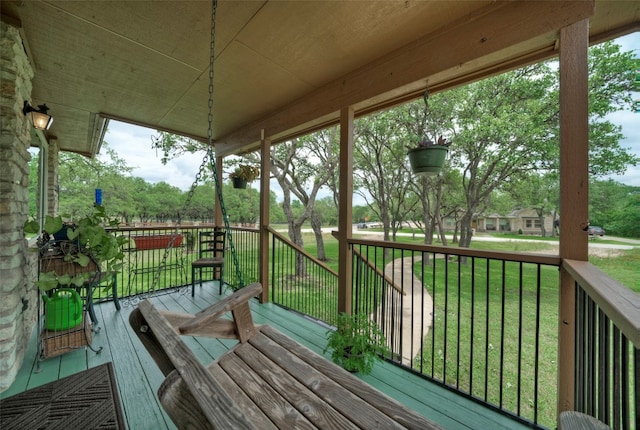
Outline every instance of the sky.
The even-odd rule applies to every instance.
[[[116,151],[119,157],[124,158],[129,166],[133,168],[131,175],[142,178],[151,183],[155,183],[163,181],[178,187],[183,190],[188,190],[193,182],[203,158],[204,154],[186,154],[164,165],[161,162],[161,154],[151,148],[151,136],[156,134],[155,130],[136,126],[111,120],[104,140]],[[625,137],[621,142],[622,148],[628,148],[629,152],[640,158],[640,113],[629,111],[620,111],[608,116],[609,120],[622,127],[622,132]],[[633,167],[629,167],[624,175],[612,175],[608,177],[618,182],[634,186],[640,186],[640,165]],[[640,57],[640,31],[615,40],[622,46],[623,51],[634,50],[636,57]],[[273,179],[270,188],[276,193],[278,201],[282,201],[281,190]],[[364,201],[354,196],[354,205],[363,205]],[[104,159],[107,155],[104,149],[99,156]],[[635,93],[635,98],[640,100],[640,93]]]

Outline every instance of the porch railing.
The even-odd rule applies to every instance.
[[[557,256],[493,252],[354,239],[350,241],[353,251],[353,311],[366,313],[376,320],[386,334],[391,353],[389,359],[448,388],[520,420],[553,428],[556,420],[557,329],[558,301],[558,268],[560,261]]]
[[[175,227],[123,227],[112,230],[116,234],[124,236],[127,240],[123,250],[125,255],[123,270],[117,274],[116,278],[119,297],[124,298],[152,292],[159,292],[191,284],[191,262],[199,257],[198,238],[200,232],[213,230],[215,226],[210,223],[192,226],[182,226],[176,231]],[[245,285],[258,280],[258,269],[259,237],[258,230],[245,228],[232,228],[233,240],[239,265],[243,275],[243,281]],[[225,262],[224,283],[234,288],[240,287],[234,260],[227,247],[225,251]],[[98,301],[110,296],[105,288],[97,288],[93,298]],[[209,276],[204,272],[204,280]]]
[[[614,429],[627,429],[640,428],[640,333],[640,296],[608,277],[588,262],[565,260],[563,265],[576,281],[576,350],[575,409],[597,418]]]
[[[354,312],[365,312],[378,322],[386,335],[391,353],[387,359],[489,407],[535,426],[555,427],[557,411],[558,303],[558,256],[484,251],[355,239],[349,239],[353,255],[352,301]],[[640,356],[640,302],[638,296],[585,262],[564,261],[564,265],[576,282],[576,315],[580,315],[576,325],[576,409],[600,419],[616,429],[638,428]],[[270,301],[325,322],[332,322],[337,313],[338,274],[274,230],[268,229],[271,235],[270,266]],[[120,297],[148,292],[166,248],[157,245],[148,249],[129,250],[128,265],[118,278]],[[182,240],[168,256],[166,269],[162,271],[156,290],[191,284],[190,262],[197,256],[198,231],[214,229],[212,225],[181,227]],[[234,242],[245,285],[259,279],[259,231],[254,229],[233,228]],[[162,237],[174,232],[174,228],[118,229],[134,243],[137,236]],[[224,281],[238,287],[232,259],[228,258]]]
[[[321,321],[330,322],[334,320],[337,315],[338,274],[323,263],[273,229],[270,229],[272,240],[270,282],[270,300],[275,303],[284,307],[307,315]]]

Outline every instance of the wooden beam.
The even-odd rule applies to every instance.
[[[222,211],[222,204],[220,200],[220,197],[216,191],[215,196],[215,205],[214,222],[215,226],[220,227],[224,225]],[[223,170],[223,157],[217,156],[215,160],[210,160],[210,162],[216,162],[217,180],[222,188],[223,180],[222,176]]]
[[[350,313],[352,304],[352,253],[347,240],[352,237],[352,205],[353,183],[353,130],[354,112],[352,107],[348,107],[341,110],[340,133],[339,185],[339,207],[338,224],[339,238],[338,305],[338,311]]]
[[[270,253],[269,249],[270,201],[270,171],[271,167],[270,152],[271,142],[263,138],[261,142],[261,158],[260,219],[259,247],[260,251],[259,262],[259,281],[263,287],[259,300],[263,303],[269,302],[269,257]]]
[[[588,235],[585,230],[588,225],[588,86],[588,67],[587,58],[589,21],[586,19],[562,29],[560,33],[560,208],[561,219],[559,252],[561,260],[568,259],[588,261]],[[575,280],[563,266],[560,272],[560,284],[558,338],[558,402],[557,413],[574,409],[575,373]]]
[[[224,143],[220,149],[226,154],[232,154],[260,140],[259,130],[265,130],[266,136],[275,141],[274,136],[324,116],[337,113],[343,106],[352,106],[377,96],[420,81],[426,81],[429,77],[444,71],[461,67],[465,63],[499,51],[541,35],[558,29],[593,15],[596,3],[592,1],[497,2],[471,16],[466,17],[444,29],[440,29],[397,50],[322,87],[293,103],[277,110],[263,119],[251,123],[226,136],[220,137],[215,143]]]

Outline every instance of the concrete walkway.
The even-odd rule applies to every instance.
[[[421,353],[423,339],[427,334],[432,322],[432,316],[433,300],[428,291],[422,286],[422,282],[413,274],[412,266],[421,261],[423,257],[406,257],[402,259],[397,259],[386,265],[384,272],[386,277],[393,280],[399,290],[401,289],[404,293],[402,297],[402,332],[401,336],[402,342],[402,363],[410,367],[413,358]],[[392,318],[393,312],[387,308],[387,318]],[[386,302],[393,305],[394,301],[390,296]],[[389,326],[392,321],[385,321]],[[395,320],[395,324],[400,323]]]

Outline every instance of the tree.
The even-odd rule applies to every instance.
[[[157,130],[157,135],[152,137],[152,149],[160,150],[163,154],[161,160],[163,164],[167,164],[167,162],[180,156],[186,153],[194,153],[200,151],[207,152],[208,148],[207,143],[196,140],[191,138],[170,133],[163,131]]]
[[[410,138],[404,128],[407,105],[395,109],[374,114],[370,116],[361,118],[355,124],[356,143],[354,147],[354,179],[357,186],[357,193],[363,197],[371,210],[382,223],[384,234],[384,240],[390,240],[392,234],[394,239],[400,224],[417,204],[417,200],[406,198],[411,188],[409,168],[407,164],[405,145]]]
[[[627,187],[628,191],[627,195],[619,203],[616,209],[611,215],[610,221],[607,222],[607,233],[623,236],[630,237],[640,238],[640,187]]]
[[[336,147],[339,142],[339,135],[335,128],[323,130],[282,144],[271,146],[271,172],[283,191],[284,200],[282,206],[285,215],[287,219],[289,236],[294,244],[303,247],[302,228],[303,223],[312,216],[314,206],[319,190],[326,184],[336,168],[338,160],[338,152],[329,153],[326,158],[318,157],[319,151],[316,149],[320,146]],[[316,238],[319,259],[325,259],[323,242],[321,230],[316,218],[311,224]],[[298,256],[296,260],[296,275],[303,276],[307,273],[302,256]],[[305,209],[297,215],[293,209],[293,203],[296,199]]]
[[[536,173],[532,173],[520,181],[512,184],[511,190],[511,194],[516,200],[516,205],[523,208],[531,208],[535,210],[540,223],[541,235],[543,237],[547,236],[547,233],[544,220],[546,215],[554,211],[553,218],[555,221],[555,210],[557,207],[559,199],[559,184],[557,175],[553,174],[540,175]],[[554,231],[548,233],[553,236]]]
[[[152,185],[148,191],[147,207],[145,209],[156,222],[164,222],[171,221],[176,222],[179,220],[181,211],[184,203],[184,197],[180,189],[165,182],[161,182]]]
[[[640,210],[640,187],[634,187],[626,185],[610,180],[595,180],[590,182],[589,207],[589,220],[592,225],[603,226],[608,234],[632,237],[640,237],[640,225],[638,222]]]
[[[559,168],[558,80],[557,67],[550,67],[551,63],[541,63],[526,67],[436,95],[431,98],[429,114],[442,119],[447,111],[454,125],[451,161],[452,167],[462,169],[466,202],[461,221],[460,247],[468,247],[471,240],[471,226],[475,214],[485,212],[490,202],[490,196],[495,191],[509,191],[513,184],[533,173],[557,172]],[[619,146],[620,130],[604,119],[604,115],[630,103],[628,91],[633,83],[632,53],[621,53],[619,47],[611,42],[590,49],[589,53],[590,75],[590,171],[596,176],[623,171],[630,164],[636,164],[639,160]]]
[[[59,184],[60,188],[59,207],[60,213],[74,217],[85,216],[93,210],[94,197],[96,188],[103,189],[103,202],[109,216],[117,216],[121,211],[123,206],[130,204],[133,196],[126,192],[122,185],[122,178],[130,174],[131,168],[127,166],[126,161],[118,157],[116,153],[104,142],[103,147],[107,153],[107,159],[103,161],[97,157],[92,159],[76,154],[62,151],[59,156]]]

